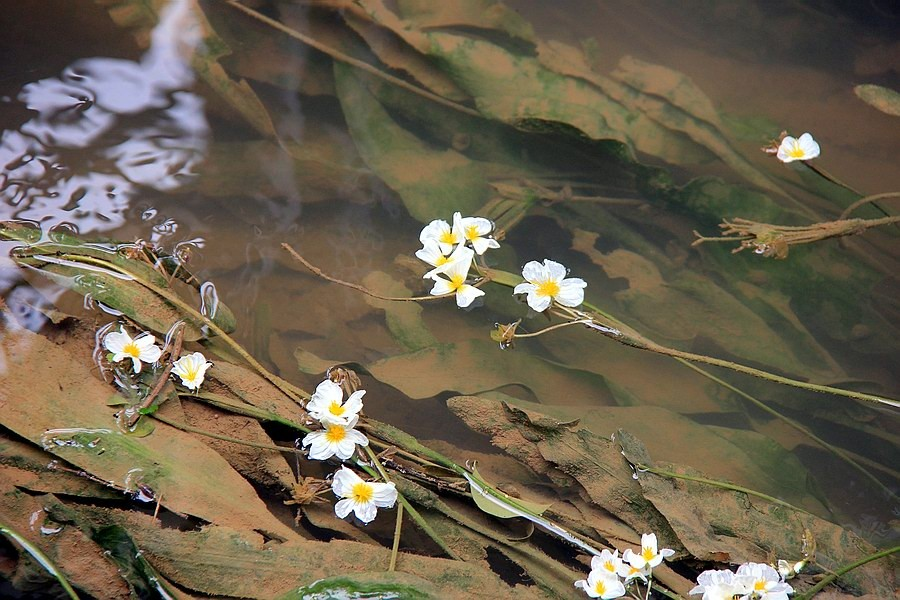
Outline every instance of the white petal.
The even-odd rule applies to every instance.
[[[474,250],[478,255],[483,255],[486,250],[491,247],[490,242],[495,241],[488,238],[478,237],[471,240]],[[500,247],[498,245],[493,247]]]
[[[135,357],[132,357],[133,365],[133,371],[137,374],[141,372],[142,367],[140,359]]]
[[[462,219],[462,225],[465,230],[473,226],[479,236],[484,236],[490,233],[493,228],[493,223],[488,219],[481,217],[467,217]]]
[[[348,516],[350,512],[354,509],[354,504],[353,500],[347,499],[343,499],[338,501],[335,505],[335,513],[338,517],[343,519]]]
[[[563,280],[567,273],[566,267],[559,263],[546,258],[544,261],[544,265],[550,277],[554,281],[559,282]]]
[[[477,298],[485,295],[485,291],[467,284],[465,284],[459,288],[456,293],[456,299],[458,307],[463,308],[467,307]]]
[[[529,261],[523,268],[522,275],[523,273],[523,278],[532,283],[540,281],[543,275],[543,266],[538,261]]]
[[[396,489],[395,485],[392,481],[391,483],[372,483],[373,489],[373,501],[376,506],[387,508],[392,507],[395,503],[398,497],[398,493]]]
[[[353,470],[343,466],[333,475],[332,486],[332,491],[337,495],[341,497],[348,497],[352,491],[353,486],[363,481]]]
[[[415,256],[427,263],[435,267],[438,259],[444,256],[437,241],[432,239],[424,241],[424,247],[421,249],[415,252]]]
[[[560,285],[560,289],[554,299],[564,306],[571,307],[577,307],[584,301],[584,288],[587,284],[582,280],[573,278],[564,280]]]
[[[355,444],[362,446],[368,446],[369,442],[368,438],[362,433],[354,429],[350,428],[347,432],[347,438]],[[354,416],[350,422],[355,424],[358,419],[358,416]]]
[[[791,156],[790,152],[796,141],[792,136],[786,136],[780,143],[777,154],[777,158],[783,162],[788,163],[797,160]]]
[[[423,228],[420,234],[420,241],[424,245],[428,239],[438,240],[443,232],[450,231],[450,225],[445,220],[435,219]]]
[[[114,331],[107,334],[104,339],[104,346],[111,352],[118,354],[132,341],[131,337],[123,330],[118,331]]]
[[[517,285],[513,290],[513,294],[517,294],[528,293],[535,291],[537,289],[535,285],[527,282],[524,282]]]
[[[433,277],[435,284],[429,293],[436,296],[450,293],[454,291],[449,281],[440,277]]]
[[[800,146],[804,153],[804,157],[803,160],[808,160],[819,156],[820,152],[819,144],[813,139],[812,135],[808,133],[802,134],[798,140]]]
[[[526,300],[529,307],[538,312],[542,312],[548,308],[552,302],[552,297],[540,295],[534,292],[530,292],[527,296]]]
[[[373,503],[365,503],[363,504],[357,504],[354,508],[354,512],[359,519],[365,523],[368,523],[375,519],[377,513],[377,509]]]
[[[344,404],[343,406],[346,412],[353,413],[359,413],[363,406],[362,399],[366,392],[365,390],[358,390],[351,395]]]

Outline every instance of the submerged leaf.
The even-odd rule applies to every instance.
[[[525,501],[519,498],[513,498],[486,483],[476,468],[472,467],[472,475],[466,477],[469,482],[473,499],[478,507],[483,511],[499,518],[506,519],[516,517],[528,518],[528,515],[541,515],[551,506],[549,505]]]
[[[871,106],[884,113],[894,116],[900,116],[900,93],[888,88],[872,84],[865,84],[854,87],[855,94],[862,100]]]
[[[446,218],[456,210],[471,215],[487,201],[491,192],[482,167],[451,148],[433,148],[394,121],[384,108],[366,87],[353,68],[339,63],[335,63],[335,77],[337,90],[351,134],[361,155],[370,168],[388,185],[398,193],[412,216],[424,223],[436,218]]]

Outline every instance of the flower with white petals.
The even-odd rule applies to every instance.
[[[618,551],[612,552],[604,548],[599,556],[593,556],[591,560],[591,570],[598,570],[613,575],[618,575],[623,563]]]
[[[340,518],[344,518],[352,511],[363,523],[369,523],[376,517],[377,507],[388,508],[393,507],[398,498],[398,494],[394,483],[367,482],[363,480],[352,470],[342,466],[334,475],[332,483],[332,491],[342,499],[335,504],[335,513]]]
[[[788,594],[794,593],[793,587],[784,582],[776,569],[769,565],[760,563],[746,563],[739,567],[735,576],[735,580],[743,589],[742,593],[757,600],[788,600]]]
[[[530,261],[523,267],[523,276],[527,281],[517,285],[514,289],[513,294],[527,293],[527,303],[533,310],[541,312],[547,309],[554,300],[563,306],[576,307],[584,301],[584,289],[587,285],[585,281],[579,278],[565,278],[567,271],[563,265],[549,259],[545,259],[542,264],[536,261]]]
[[[649,566],[651,568],[655,567],[661,563],[664,558],[674,554],[674,550],[668,549],[658,550],[657,536],[653,533],[643,534],[641,538],[641,550],[639,554],[633,552],[629,549],[624,552],[622,558],[632,566],[638,569],[642,569]]]
[[[478,255],[482,255],[489,248],[500,248],[499,242],[489,237],[485,237],[490,234],[494,226],[490,220],[482,217],[461,217],[461,213],[455,212],[453,218],[453,225],[452,229],[454,234],[463,240],[471,243],[474,250]]]
[[[819,144],[815,141],[810,133],[804,133],[798,138],[787,136],[782,139],[777,151],[777,158],[783,162],[788,163],[797,160],[805,161],[818,157],[820,153],[820,149]]]
[[[343,391],[340,385],[327,378],[319,384],[307,404],[306,409],[312,417],[320,421],[323,425],[331,423],[347,425],[352,417],[356,417],[363,407],[362,398],[365,394],[365,390],[359,390],[350,395],[345,402],[343,398]]]
[[[436,260],[436,264],[434,268],[424,274],[422,279],[434,279],[437,274],[445,272],[452,267],[454,262],[461,261],[465,261],[467,268],[471,266],[474,255],[473,251],[461,243],[455,249],[452,253],[443,260]]]
[[[574,586],[584,590],[589,597],[594,598],[611,599],[620,597],[625,595],[625,589],[623,584],[618,579],[615,574],[610,574],[604,569],[592,569],[586,580],[580,580],[575,582]]]
[[[171,373],[180,377],[183,385],[189,389],[193,390],[197,390],[203,382],[207,369],[212,366],[212,363],[207,361],[204,355],[199,352],[183,356],[174,363]]]
[[[456,244],[460,244],[464,242],[461,232],[455,231],[447,221],[441,219],[437,219],[432,221],[424,227],[420,234],[419,238],[423,245],[427,244],[428,240],[433,240],[438,243],[441,252],[445,255],[450,254]]]
[[[141,362],[152,364],[159,360],[162,351],[155,343],[155,337],[147,332],[133,339],[121,326],[118,332],[111,332],[105,336],[104,345],[107,350],[113,353],[112,362],[118,362],[124,359],[132,359],[134,373],[140,373],[142,367]]]
[[[430,277],[435,282],[430,295],[441,295],[455,293],[457,305],[461,308],[468,307],[476,298],[483,296],[485,292],[471,285],[466,282],[474,253],[471,249],[462,246],[454,254],[459,253],[457,257],[444,265],[430,272]]]
[[[365,435],[354,429],[359,417],[355,415],[346,424],[332,423],[323,423],[324,429],[309,433],[302,440],[302,447],[310,446],[308,457],[314,460],[325,460],[335,456],[342,460],[346,460],[352,457],[357,445],[367,446],[369,442]]]
[[[699,575],[697,581],[698,585],[691,589],[688,593],[691,595],[702,594],[702,600],[733,600],[733,596],[747,593],[746,588],[739,583],[735,578],[734,573],[729,570],[708,570]]]

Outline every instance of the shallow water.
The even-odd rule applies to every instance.
[[[292,261],[280,246],[285,242],[332,276],[376,288],[389,285],[377,272],[414,287],[419,281],[409,266],[422,224],[355,145],[325,57],[218,2],[203,3],[208,19],[234,51],[221,61],[235,79],[246,78],[266,111],[254,107],[244,119],[186,59],[204,48],[189,4],[172,2],[157,28],[119,28],[102,3],[43,2],[6,7],[0,83],[1,218],[39,221],[45,230],[63,224],[91,238],[141,240],[169,249],[191,248],[190,269],[214,287],[239,320],[236,337],[253,355],[282,376],[312,390],[320,376],[297,372],[297,347],[332,361],[382,365],[380,380],[363,374],[367,413],[425,439],[446,441],[460,452],[490,452],[488,444],[447,410],[444,400],[462,390],[544,404],[563,420],[581,417],[602,436],[624,427],[645,441],[654,460],[691,465],[719,478],[757,482],[768,471],[770,492],[852,528],[880,547],[896,541],[898,504],[818,444],[683,366],[575,328],[519,341],[514,350],[501,350],[488,338],[491,326],[524,317],[529,332],[546,325],[501,287],[489,288],[485,306],[462,312],[451,301],[423,303],[421,319],[433,340],[457,346],[446,363],[390,360],[414,349],[385,319],[384,308],[355,291],[317,278]],[[694,228],[712,236],[717,218],[757,214],[739,198],[717,217],[678,202],[666,203],[644,188],[629,160],[618,164],[601,146],[562,131],[526,134],[507,129],[522,164],[463,132],[448,131],[395,108],[391,112],[407,131],[443,151],[451,148],[491,165],[491,181],[539,183],[564,197],[532,206],[488,262],[514,272],[527,261],[551,257],[588,282],[587,299],[658,342],[824,383],[896,397],[899,393],[897,230],[873,231],[839,246],[835,239],[793,249],[786,261],[690,247]],[[859,101],[852,86],[869,82],[900,89],[897,30],[900,15],[888,2],[832,3],[827,10],[812,3],[710,3],[573,2],[560,9],[533,2],[511,3],[543,39],[576,43],[587,38],[596,71],[608,76],[626,55],[682,73],[708,97],[735,148],[820,220],[834,219],[853,198],[825,185],[807,170],[785,167],[757,149],[782,131],[813,132],[823,151],[816,164],[865,194],[900,190],[900,121]],[[854,456],[896,494],[897,411],[715,371],[717,375],[766,402]],[[26,275],[5,258],[11,243],[1,243],[0,290],[24,325],[38,331],[47,321],[34,307],[54,303],[73,314],[86,315],[81,298]],[[638,161],[665,169],[680,185],[700,176],[718,176],[739,186],[751,185],[711,152],[677,165],[641,152]],[[345,29],[334,35],[329,19],[294,7],[283,12],[286,23],[334,43],[352,37]],[[427,185],[438,165],[417,155],[391,153],[392,168]],[[827,283],[847,280],[865,290],[851,300]],[[282,146],[262,132],[267,114]],[[744,462],[736,465],[721,458],[726,447]],[[800,258],[817,271],[791,271]],[[426,295],[430,286],[422,282],[408,292]],[[522,41],[492,34],[513,48]]]

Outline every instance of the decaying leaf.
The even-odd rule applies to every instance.
[[[900,94],[894,90],[873,84],[865,84],[854,87],[855,94],[862,100],[871,106],[884,113],[894,116],[900,116]]]

